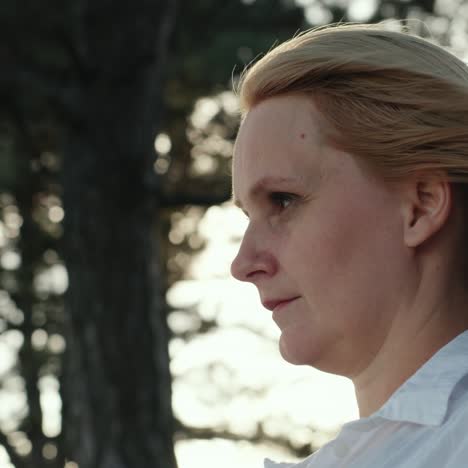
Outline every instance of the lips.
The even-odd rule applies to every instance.
[[[300,296],[296,296],[296,297],[280,299],[272,300],[266,300],[262,302],[263,306],[267,309],[273,311],[275,311],[292,302],[298,298]]]

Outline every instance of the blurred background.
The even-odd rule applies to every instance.
[[[170,468],[261,467],[265,456],[289,461],[303,458],[334,436],[342,424],[358,416],[350,381],[283,362],[277,350],[278,332],[259,302],[254,288],[229,279],[229,266],[246,226],[246,218],[230,203],[230,158],[238,123],[237,100],[231,89],[244,67],[276,44],[307,28],[339,21],[376,22],[385,19],[404,19],[408,29],[443,45],[463,59],[467,51],[468,2],[461,0],[105,0],[1,0],[0,11],[0,468]],[[400,25],[389,22],[386,27],[400,29]]]

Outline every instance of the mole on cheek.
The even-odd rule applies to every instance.
[[[305,133],[301,133],[300,136],[301,139],[305,139]]]

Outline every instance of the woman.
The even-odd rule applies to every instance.
[[[464,184],[468,179],[468,70],[463,62],[436,45],[408,34],[385,30],[383,25],[348,25],[328,27],[304,33],[274,49],[244,73],[239,87],[242,112],[242,121],[235,147],[233,162],[233,195],[250,220],[238,254],[232,265],[232,276],[255,285],[263,302],[281,331],[280,344],[281,355],[290,363],[309,366],[351,378],[354,384],[361,419],[345,425],[337,438],[295,467],[320,468],[459,468],[468,466],[468,339],[467,224],[468,194]],[[267,460],[266,467],[278,466]]]

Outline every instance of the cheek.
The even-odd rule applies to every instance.
[[[376,295],[381,295],[382,291],[377,287],[388,285],[398,270],[398,262],[400,257],[398,249],[398,225],[391,218],[385,216],[383,210],[359,206],[353,207],[343,202],[340,207],[316,216],[317,222],[303,222],[290,232],[285,243],[284,253],[288,260],[289,273],[313,303],[322,307],[327,305],[338,307],[358,305],[359,301],[367,302],[369,306],[377,300]]]
[[[338,212],[335,216],[317,216],[316,221],[303,221],[289,232],[285,251],[290,259],[290,265],[300,276],[318,278],[332,274],[339,274],[345,265],[350,263],[351,259],[355,256],[365,231],[354,223],[346,222],[348,216]]]

